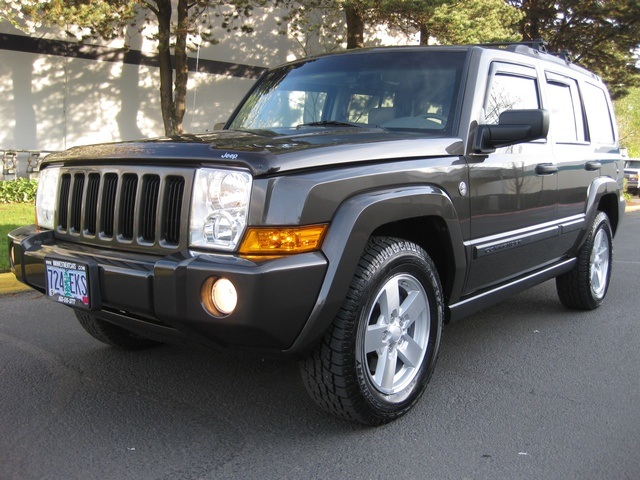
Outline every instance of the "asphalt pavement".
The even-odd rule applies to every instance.
[[[566,310],[557,300],[554,281],[546,283],[445,328],[440,360],[426,393],[414,410],[394,423],[373,429],[344,423],[320,412],[306,395],[294,360],[170,345],[140,352],[122,352],[103,346],[83,331],[69,310],[33,292],[0,295],[0,480],[50,479],[362,479],[634,479],[640,479],[640,297],[639,212],[627,214],[615,240],[613,277],[605,305],[591,313]]]

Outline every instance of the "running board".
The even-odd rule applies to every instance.
[[[577,261],[576,258],[571,258],[560,263],[523,277],[491,290],[486,291],[449,306],[449,320],[452,321],[458,320],[510,297],[515,294],[530,288],[558,276],[571,270]]]

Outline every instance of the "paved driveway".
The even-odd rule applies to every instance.
[[[138,353],[120,352],[101,345],[82,331],[71,312],[33,293],[0,297],[0,474],[1,480],[50,479],[391,478],[466,479],[640,479],[640,310],[638,290],[640,283],[640,213],[630,213],[616,239],[614,277],[605,306],[593,312],[566,311],[557,299],[552,281],[445,328],[440,362],[425,396],[415,410],[395,423],[375,429],[350,425],[320,413],[306,396],[293,360],[214,352],[183,346],[166,346]]]

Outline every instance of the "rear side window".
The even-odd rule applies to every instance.
[[[592,143],[607,144],[615,144],[615,139],[611,114],[607,100],[607,96],[603,89],[589,83],[584,83],[582,91],[588,126],[589,133],[589,137]]]
[[[485,107],[485,122],[488,124],[497,124],[501,113],[507,110],[520,109],[535,109],[540,108],[538,93],[537,82],[535,78],[500,72],[493,77]]]
[[[550,113],[550,126],[555,143],[576,143],[586,141],[583,115],[581,105],[579,91],[575,80],[562,76],[550,73],[547,73],[547,103],[545,107]]]

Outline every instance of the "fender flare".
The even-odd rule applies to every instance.
[[[624,214],[625,204],[624,200],[621,197],[618,182],[612,178],[608,177],[598,177],[592,181],[588,189],[587,196],[587,200],[585,212],[587,224],[591,222],[597,213],[597,207],[601,200],[605,195],[614,194],[618,199],[618,205],[617,218],[611,218],[612,223],[618,225]],[[613,226],[615,234],[616,228]]]
[[[463,246],[463,241],[456,210],[449,196],[441,188],[425,185],[420,186],[400,187],[368,192],[352,197],[343,202],[337,210],[322,246],[322,251],[327,259],[328,267],[324,280],[311,313],[295,342],[286,352],[297,354],[306,352],[315,345],[329,327],[345,299],[358,263],[370,236],[377,228],[393,222],[414,218],[434,216],[443,219],[448,226],[456,270],[454,291],[458,291],[463,281],[466,270],[465,252]]]

